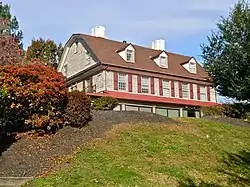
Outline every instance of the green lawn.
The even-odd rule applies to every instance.
[[[150,124],[120,125],[111,130],[105,139],[96,140],[80,149],[70,160],[72,167],[63,170],[42,178],[38,178],[31,182],[29,186],[45,187],[48,186],[54,187],[69,186],[79,187],[88,186],[92,187],[97,186],[152,186],[161,186],[165,187],[178,186],[203,186],[249,186],[250,182],[250,128],[237,127],[213,122],[200,119],[184,119],[176,119],[176,123],[158,125]]]

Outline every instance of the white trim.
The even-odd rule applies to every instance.
[[[62,58],[60,63],[59,66],[58,71],[61,72],[62,72],[62,69],[64,65],[66,58],[68,55],[70,47],[69,46],[65,46],[66,48],[63,54],[63,58]]]

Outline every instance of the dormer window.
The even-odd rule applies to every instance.
[[[126,52],[126,60],[129,62],[134,62],[134,51],[133,50],[127,49]]]
[[[196,74],[197,72],[197,66],[198,62],[192,57],[190,60],[183,63],[182,64],[183,68],[185,68],[189,73]]]
[[[164,51],[161,52],[161,53],[157,55],[152,57],[151,55],[150,58],[150,59],[154,61],[159,67],[164,68],[168,68],[168,54]]]
[[[167,57],[165,56],[160,56],[159,60],[160,62],[160,66],[163,67],[167,67]]]
[[[196,73],[196,63],[192,62],[191,63],[190,61],[189,66],[190,73]]]

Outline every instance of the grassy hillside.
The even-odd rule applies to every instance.
[[[71,164],[71,167],[54,173],[45,177],[38,178],[28,185],[31,186],[44,187],[49,186],[111,186],[190,186],[248,186],[250,182],[250,128],[232,126],[204,120],[200,119],[178,119],[170,124],[155,125],[151,124],[119,125],[110,131],[105,139],[100,139],[82,147],[79,151],[68,160]]]

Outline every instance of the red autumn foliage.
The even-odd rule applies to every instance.
[[[22,51],[19,47],[17,42],[15,40],[11,35],[8,35],[4,36],[0,36],[0,65],[7,65],[19,62]]]
[[[68,92],[68,102],[65,115],[64,118],[69,125],[73,127],[78,127],[80,128],[86,125],[92,119],[90,111],[91,109],[91,101],[89,97],[83,92],[78,91]]]
[[[6,106],[4,111],[6,115],[10,114],[9,119],[10,124],[18,119],[18,123],[23,125],[24,129],[30,128],[34,128],[45,129],[49,130],[54,127],[63,124],[61,117],[63,114],[66,106],[67,98],[67,90],[65,81],[64,77],[49,66],[44,65],[38,61],[34,61],[27,64],[15,64],[7,66],[0,66],[0,95],[2,95],[4,102],[6,102],[8,106]]]

